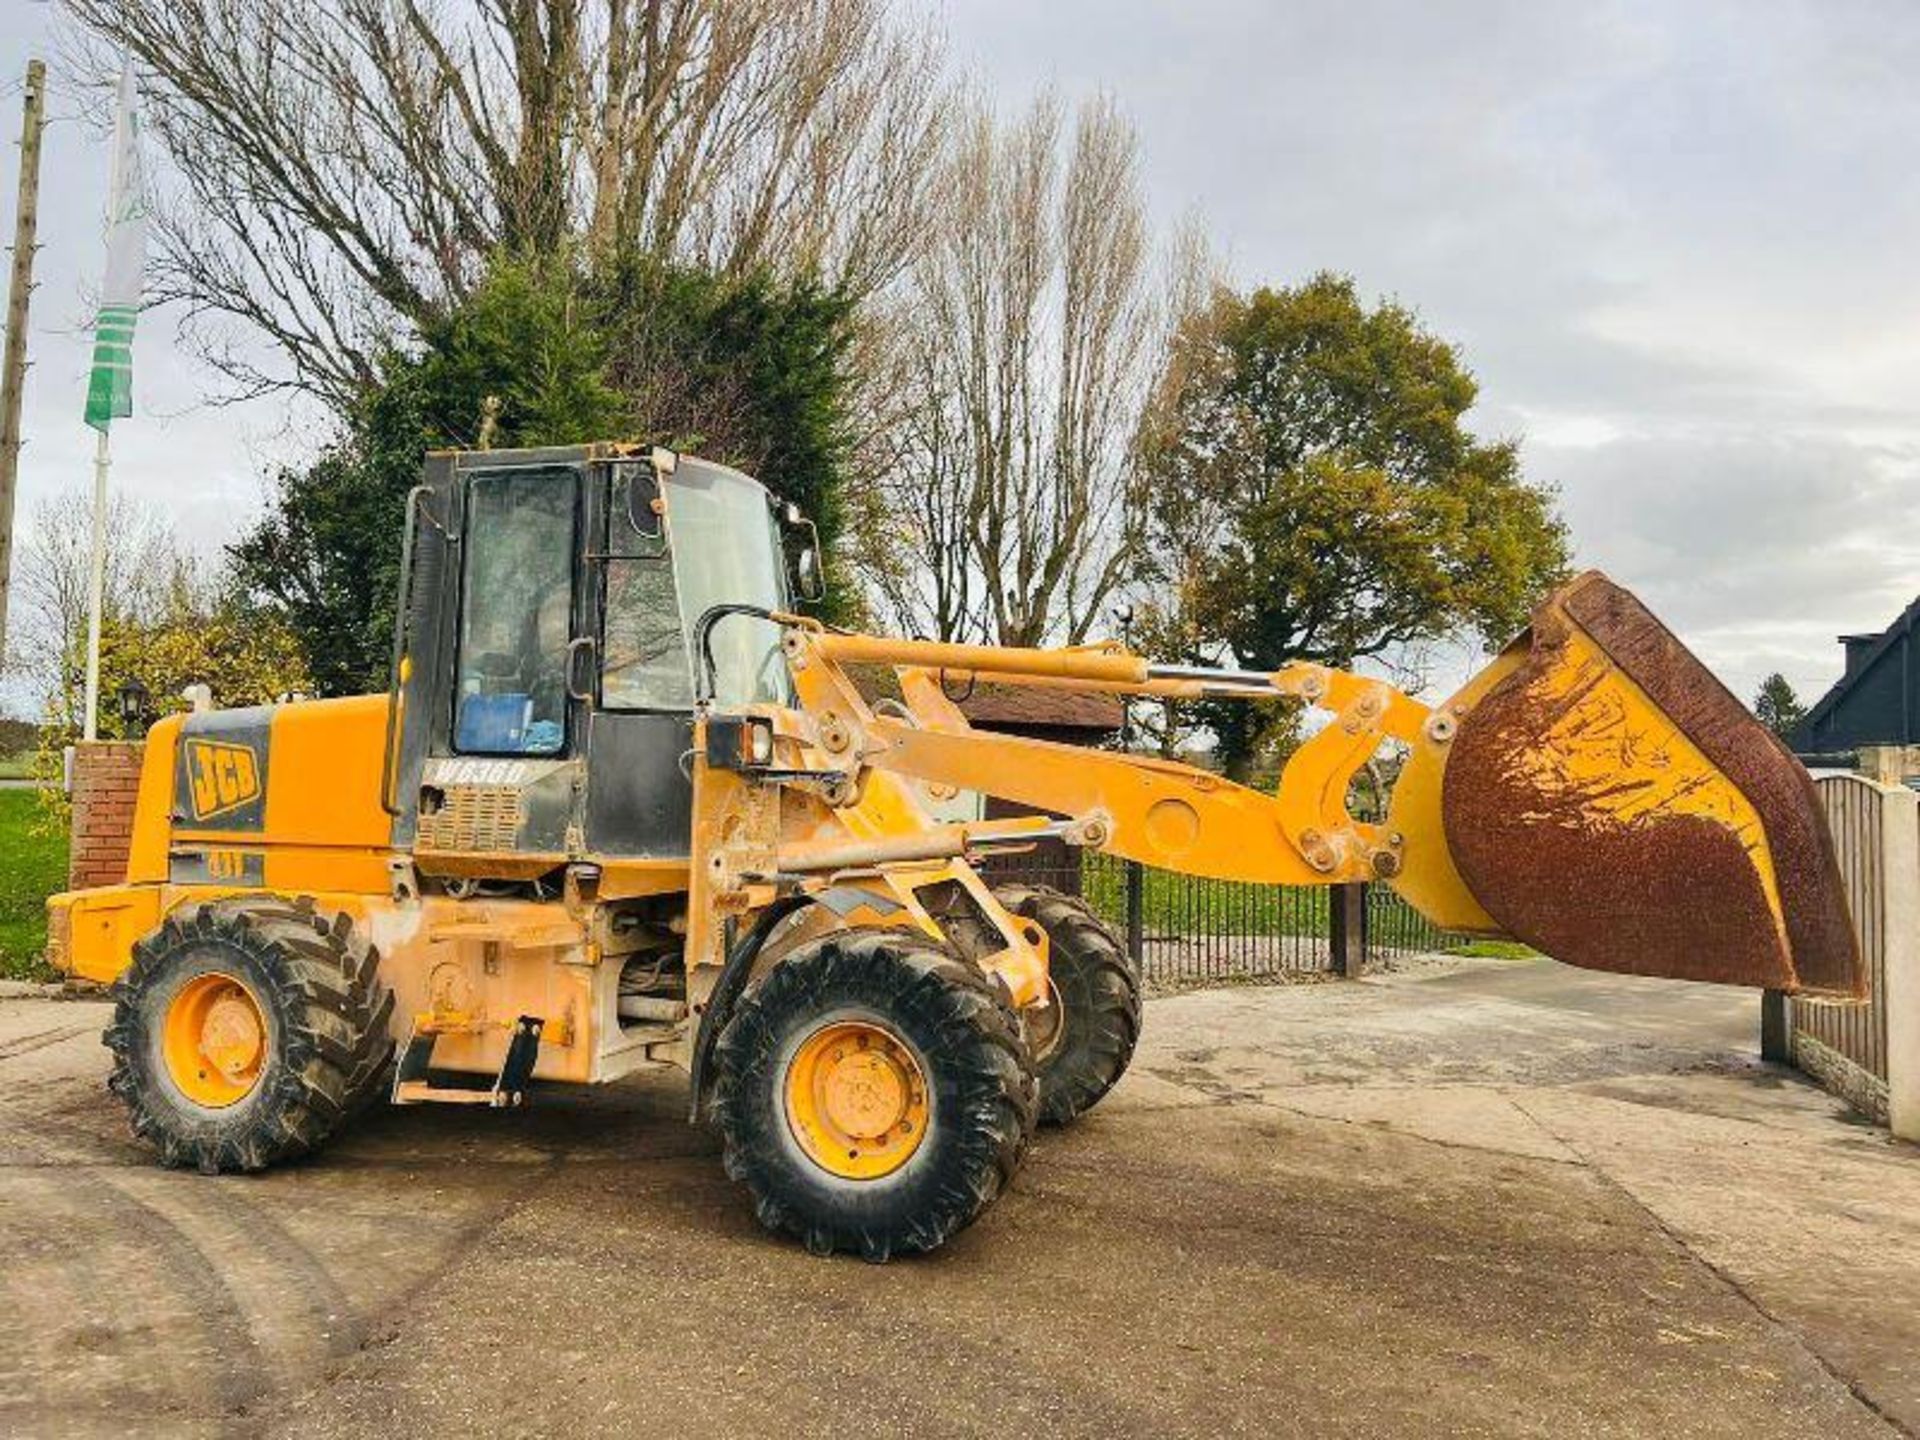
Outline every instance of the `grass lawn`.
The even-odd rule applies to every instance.
[[[64,836],[41,833],[42,813],[39,796],[33,790],[0,790],[0,978],[53,979],[42,958],[46,939],[45,901],[48,895],[66,887],[68,846]]]
[[[1517,960],[1540,959],[1540,952],[1520,942],[1495,939],[1472,939],[1450,947],[1447,953],[1464,957]]]
[[[1183,875],[1148,867],[1143,876],[1141,903],[1143,932],[1149,938],[1326,936],[1329,931],[1329,891],[1324,887],[1247,884]],[[1371,943],[1385,949],[1429,950],[1463,956],[1510,959],[1532,958],[1536,952],[1513,941],[1476,939],[1438,932],[1398,898],[1377,893],[1368,907]],[[1080,893],[1097,915],[1117,931],[1124,931],[1126,920],[1126,868],[1119,862],[1088,856],[1081,862]],[[1069,877],[1040,876],[1041,883],[1070,884]]]
[[[0,779],[32,779],[34,758],[33,752],[23,752],[15,755],[0,756]]]
[[[1148,868],[1142,876],[1142,927],[1147,936],[1178,935],[1286,936],[1326,934],[1328,895],[1323,888],[1242,884]],[[1115,929],[1124,929],[1126,916],[1125,867],[1112,863],[1088,864],[1082,870],[1082,895],[1098,915]]]

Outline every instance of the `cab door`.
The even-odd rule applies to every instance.
[[[619,460],[602,467],[592,484],[598,503],[592,525],[600,546],[592,572],[597,576],[596,684],[587,729],[586,848],[591,855],[684,860],[691,846],[692,786],[686,762],[693,745],[691,663],[677,595],[670,515],[656,536],[643,535],[633,522],[636,484],[651,493],[649,460]]]

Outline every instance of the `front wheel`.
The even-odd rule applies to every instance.
[[[1037,1089],[1016,1018],[981,971],[947,948],[905,931],[875,930],[833,933],[802,946],[784,958],[745,996],[718,1041],[713,1113],[723,1139],[727,1173],[750,1189],[762,1224],[800,1237],[815,1254],[848,1250],[878,1263],[901,1251],[931,1251],[986,1210],[1011,1180],[1031,1137]]]

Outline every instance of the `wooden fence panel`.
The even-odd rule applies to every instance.
[[[1913,887],[1920,876],[1907,874],[1915,849],[1916,802],[1913,793],[1856,776],[1828,776],[1815,782],[1829,821],[1849,906],[1870,976],[1871,997],[1865,1005],[1794,999],[1789,1007],[1791,1044],[1795,1062],[1879,1118],[1885,1118],[1888,1075],[1887,961],[1890,917],[1907,913],[1894,887]],[[1833,1073],[1835,1056],[1862,1074]]]

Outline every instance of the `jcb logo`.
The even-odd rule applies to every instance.
[[[196,819],[204,821],[234,810],[256,799],[261,792],[255,752],[249,746],[190,739],[186,744],[186,757],[192,807]]]

